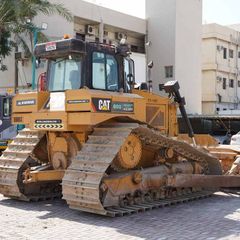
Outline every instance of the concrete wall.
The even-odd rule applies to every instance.
[[[184,5],[182,0],[176,0],[177,11],[176,12],[176,59],[175,74],[176,80],[180,81],[181,91],[184,96],[185,96],[187,104],[187,109],[189,113],[196,114],[196,113],[200,114],[202,110],[201,102],[202,96],[201,69],[201,48],[202,14],[202,0],[184,0]]]
[[[153,87],[154,92],[158,92],[159,84],[168,81],[165,77],[165,66],[175,66],[175,52],[176,23],[176,7],[175,0],[167,0],[169,1],[161,0],[146,0],[146,9],[147,31],[148,34],[147,39],[150,43],[146,50],[148,63],[151,59],[154,63],[154,66],[152,71]],[[173,71],[173,78],[174,80],[175,71]]]
[[[97,23],[101,23],[101,19],[105,24],[111,25],[118,28],[127,29],[134,32],[139,33],[145,34],[146,32],[146,23],[144,19],[139,18],[135,17],[125,14],[106,8],[96,5],[84,1],[78,0],[50,0],[50,2],[57,3],[61,3],[65,5],[74,15],[75,16],[79,16],[82,18],[91,20],[96,22]]]
[[[135,77],[136,83],[139,83],[146,82],[146,58],[145,54],[136,53],[132,53],[131,57],[134,61],[135,65]]]
[[[201,113],[201,42],[202,0],[167,0],[146,0],[146,15],[148,22],[147,28],[148,32],[148,40],[152,43],[147,52],[148,54],[148,60],[153,60],[155,63],[153,71],[153,83],[154,91],[158,93],[158,83],[165,83],[166,81],[175,79],[180,82],[181,90],[187,101],[187,111],[192,114]],[[166,78],[165,73],[165,66],[173,66],[173,78]]]

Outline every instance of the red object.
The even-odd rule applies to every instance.
[[[47,89],[47,85],[46,72],[43,72],[45,73],[41,73],[39,76],[38,81],[38,90],[39,92],[44,91],[48,90]]]
[[[48,42],[47,44],[46,42],[45,50],[47,51],[51,51],[56,50],[57,46],[56,47],[56,42]]]

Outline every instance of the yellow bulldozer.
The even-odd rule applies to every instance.
[[[47,59],[48,63],[47,73],[41,76],[37,92],[17,94],[13,99],[12,112],[12,124],[23,124],[28,127],[21,131],[0,158],[0,193],[11,198],[27,201],[34,201],[62,196],[71,208],[103,215],[114,216],[119,216],[167,205],[178,202],[201,198],[207,196],[221,187],[240,187],[240,180],[239,176],[222,176],[222,170],[219,160],[211,155],[205,150],[177,139],[178,129],[176,111],[178,106],[183,115],[189,128],[189,136],[193,139],[193,134],[187,118],[184,106],[184,99],[180,95],[178,82],[172,81],[160,86],[171,98],[160,96],[152,93],[147,84],[142,84],[139,89],[134,89],[135,82],[134,75],[134,63],[129,54],[127,45],[113,46],[97,43],[86,42],[73,38],[36,45],[35,54],[38,60]]]

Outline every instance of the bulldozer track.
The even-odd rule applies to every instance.
[[[162,147],[169,148],[173,148],[174,152],[183,157],[188,159],[189,160],[195,161],[200,163],[204,166],[205,170],[205,174],[216,175],[222,175],[222,170],[221,165],[217,158],[213,156],[208,152],[200,147],[193,147],[189,144],[185,142],[176,140],[165,136],[160,133],[159,131],[152,129],[140,127],[138,128],[133,130],[133,133],[137,135],[145,144],[150,145],[157,148]]]
[[[96,127],[86,143],[78,153],[65,173],[62,184],[63,188],[63,197],[67,202],[70,208],[88,212],[111,216],[121,216],[177,203],[188,201],[205,197],[211,195],[213,192],[198,192],[190,194],[185,194],[176,198],[161,200],[150,202],[144,202],[140,204],[130,205],[122,207],[111,207],[104,208],[101,201],[101,184],[102,178],[106,176],[106,171],[110,166],[128,135],[131,133],[138,135],[141,140],[146,144],[150,144],[156,148],[167,147],[172,147],[176,153],[193,161],[198,161],[210,166],[210,168],[206,170],[212,174],[221,174],[221,167],[219,163],[220,168],[211,166],[217,163],[217,159],[206,153],[198,149],[193,148],[186,143],[177,141],[162,135],[156,130],[150,129],[142,126],[136,123],[116,123],[114,124],[109,124]]]
[[[25,201],[35,201],[51,199],[59,196],[59,192],[54,191],[50,192],[50,191],[47,192],[43,191],[43,187],[38,184],[37,189],[35,185],[23,184],[23,180],[24,178],[23,173],[27,168],[38,164],[36,160],[34,160],[33,151],[40,141],[44,134],[44,133],[27,129],[23,129],[9,145],[0,158],[0,193],[7,197]],[[34,187],[36,189],[33,191]]]
[[[200,191],[200,192],[188,194],[181,196],[169,199],[166,199],[154,201],[145,202],[140,204],[136,204],[122,207],[118,207],[106,208],[107,212],[107,215],[111,217],[115,217],[129,215],[135,213],[143,212],[154,209],[166,207],[174,205],[202,199],[210,197],[214,194],[210,191]]]

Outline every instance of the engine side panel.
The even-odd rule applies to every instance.
[[[115,92],[107,92],[96,90],[81,89],[79,90],[69,90],[65,92],[55,94],[41,93],[18,94],[14,99],[13,104],[13,113],[12,120],[14,124],[26,124],[32,129],[62,131],[69,131],[78,130],[79,128],[93,126],[108,120],[121,117],[133,119],[137,121],[146,122],[146,100],[142,97],[138,95]]]

